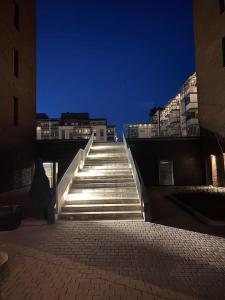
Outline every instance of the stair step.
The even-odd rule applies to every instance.
[[[95,179],[102,180],[106,180],[106,181],[110,179],[114,180],[115,179],[119,179],[124,176],[121,174],[111,174],[105,175],[97,174],[89,175],[78,173],[74,178],[74,180],[90,180]],[[133,179],[133,175],[128,173],[127,175],[127,173],[123,175],[125,176],[131,180]]]
[[[92,183],[90,184],[97,183],[134,183],[134,179],[131,177],[119,179],[121,178],[117,178],[112,177],[104,178],[97,178],[93,176],[94,177],[83,178],[79,178],[75,177],[73,181],[74,184],[85,184]]]
[[[127,163],[125,164],[115,164],[109,165],[111,164],[103,165],[90,166],[84,165],[84,167],[82,169],[83,171],[94,170],[92,171],[97,170],[108,171],[108,170],[112,171],[116,171],[131,170],[131,167]]]
[[[121,194],[137,193],[136,187],[130,187],[122,188],[124,187],[108,188],[104,188],[99,187],[94,190],[95,194],[101,194],[101,195],[106,193],[109,194]],[[88,194],[93,193],[93,191],[92,189],[84,188],[76,188],[75,191],[72,187],[71,189],[71,192],[74,193],[86,193],[84,194],[90,193]]]
[[[122,200],[130,198],[128,199],[135,199],[135,201],[138,197],[138,196],[137,192],[129,193],[89,193],[79,193],[73,192],[75,193],[69,193],[67,196],[67,200],[71,201],[72,200],[81,200],[79,201],[88,200],[97,200],[99,199],[106,200],[104,199],[111,200],[115,199]]]
[[[95,220],[135,220],[133,219],[139,220],[143,220],[143,214],[142,212],[138,210],[139,211],[117,211],[97,212],[80,212],[74,213],[76,212],[71,213],[65,212],[67,213],[62,213],[58,216],[60,220],[82,221]]]
[[[122,175],[126,176],[127,175],[132,174],[132,170],[129,168],[125,169],[126,168],[122,169],[113,170],[109,169],[105,170],[97,169],[90,169],[86,170],[86,169],[79,170],[78,175],[95,175],[97,175],[95,176],[104,174],[107,175],[112,175],[117,176]]]
[[[135,188],[136,186],[134,182],[127,182],[121,183],[123,182],[117,183],[110,183],[112,182],[105,183],[101,182],[95,183],[88,182],[86,183],[82,183],[74,182],[71,187],[71,189],[81,188],[85,189],[89,189],[106,188],[122,188],[133,187]]]
[[[67,200],[65,201],[65,205],[84,205],[101,204],[111,204],[109,205],[116,204],[123,204],[140,203],[138,197],[134,198],[120,198],[122,199],[116,198],[103,198],[105,199],[99,198],[94,199],[76,200]]]
[[[123,143],[94,143],[86,159],[83,167],[76,175],[73,179],[73,182],[68,195],[61,212],[59,215],[59,219],[63,220],[84,221],[107,220],[143,220],[143,214],[132,172]]]
[[[133,204],[134,203],[124,204],[107,204],[103,203],[105,204],[88,204],[90,205],[84,204],[75,204],[66,205],[62,208],[62,212],[96,212],[115,211],[136,211],[140,210],[140,205],[139,203]]]

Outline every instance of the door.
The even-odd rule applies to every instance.
[[[173,167],[173,161],[171,160],[160,160],[159,163],[159,184],[162,185],[174,185]]]

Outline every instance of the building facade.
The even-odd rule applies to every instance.
[[[201,127],[224,137],[225,135],[225,65],[225,5],[224,0],[217,0],[213,1],[209,0],[193,0],[194,18],[195,39],[196,59],[196,67],[198,79],[198,93],[199,97],[198,101],[199,105],[199,119]]]
[[[36,54],[35,31],[35,0],[22,0],[18,1],[10,0],[5,1],[0,1],[0,97],[0,135],[1,139],[0,156],[1,161],[0,184],[0,201],[17,201],[15,202],[24,201],[28,194],[33,176],[33,145],[35,138],[36,82]]]
[[[97,142],[117,141],[116,126],[107,126],[107,119],[91,119],[89,113],[62,113],[60,118],[50,118],[45,114],[37,114],[36,125],[36,136],[38,140],[45,139],[75,140],[78,139],[89,139],[92,133],[94,134],[94,140]]]
[[[195,73],[189,77],[181,87],[177,95],[170,100],[163,108],[157,108],[151,116],[151,120],[149,124],[140,124],[128,125],[128,129],[127,134],[128,138],[142,138],[165,137],[175,137],[200,136],[200,130],[198,116],[198,105],[197,82],[196,73]]]
[[[127,136],[130,138],[151,138],[152,136],[152,124],[135,124],[131,125],[128,125],[127,132]]]
[[[199,114],[198,116],[202,134],[202,141],[203,147],[208,150],[205,156],[209,180],[208,183],[217,186],[225,186],[225,112],[225,0],[193,0],[194,25],[195,39],[196,69],[198,81],[198,98]]]
[[[190,76],[182,86],[179,93],[180,95],[180,109],[181,131],[181,135],[184,136],[199,136],[200,134],[200,129],[198,115],[198,101],[197,80],[196,73],[194,73],[194,74]]]

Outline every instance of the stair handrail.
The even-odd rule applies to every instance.
[[[79,150],[72,161],[56,187],[56,213],[58,214],[60,213],[68,194],[71,184],[72,184],[74,175],[78,172],[78,170],[83,168],[84,162],[90,150],[93,143],[94,138],[94,134],[92,132],[91,138],[90,136],[89,140],[84,149],[79,149]]]
[[[123,133],[123,141],[126,153],[127,153],[128,160],[131,166],[134,178],[138,193],[142,208],[143,212],[144,210],[144,204],[148,202],[148,198],[146,194],[145,185],[139,169],[134,159],[131,151],[129,146],[128,145],[125,137]]]

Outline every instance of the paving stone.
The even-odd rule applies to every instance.
[[[94,300],[109,299],[191,299],[225,299],[225,290],[224,286],[225,278],[225,242],[224,238],[139,221],[81,222],[61,222],[54,225],[23,226],[15,231],[0,233],[0,251],[7,252],[9,257],[7,264],[0,271],[0,299],[18,300],[23,299],[35,300],[40,299],[46,300],[57,299],[90,299]]]

